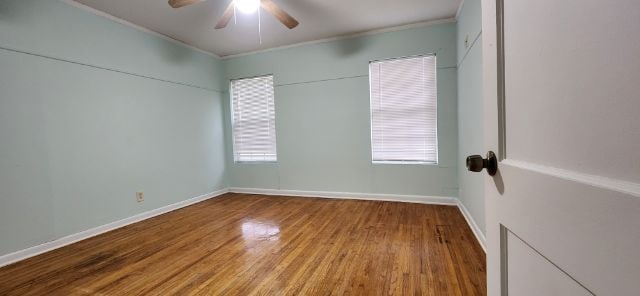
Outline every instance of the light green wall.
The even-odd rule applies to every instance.
[[[276,50],[229,59],[223,62],[226,76],[230,79],[269,74],[273,74],[275,82],[276,125],[278,157],[278,164],[239,164],[233,163],[230,126],[227,116],[228,162],[231,187],[274,189],[429,195],[438,196],[457,196],[457,167],[456,40],[456,26],[453,22],[425,27]],[[423,165],[371,164],[368,71],[368,62],[372,60],[421,54],[436,53],[438,66],[439,140],[440,164],[436,166]],[[228,115],[229,99],[226,93],[225,100]]]
[[[217,59],[94,15],[59,1],[45,0],[0,0],[0,176],[0,255],[33,246],[71,234],[226,187],[225,156],[221,86],[221,64]],[[135,199],[135,191],[145,191],[145,202],[137,203]]]
[[[458,132],[459,140],[459,159],[458,176],[460,188],[459,197],[461,201],[469,211],[480,228],[485,232],[484,191],[484,179],[482,174],[468,172],[463,161],[468,155],[479,154],[484,155],[483,138],[483,131],[482,68],[481,4],[479,0],[465,0],[463,7],[458,19],[457,28],[458,70],[458,106],[459,128]],[[468,41],[468,47],[465,46],[465,37]]]
[[[459,24],[449,23],[277,50],[222,61],[100,17],[58,1],[46,0],[0,0],[0,215],[0,255],[26,248],[228,186],[251,188],[454,196],[458,194],[458,178],[467,186],[472,186],[466,174],[458,160],[470,153],[479,153],[476,139],[467,144],[467,137],[459,136],[465,147],[458,148],[458,131],[469,136],[471,123],[461,118],[459,130],[457,113],[469,115],[481,92],[479,42],[464,56],[457,49],[461,28],[480,28],[464,24],[466,6]],[[440,165],[372,165],[370,159],[368,64],[370,60],[421,54],[436,53],[438,58],[439,139]],[[229,123],[228,79],[264,74],[275,74],[277,142],[279,160],[277,164],[233,164]],[[484,229],[482,199],[462,187],[460,196]],[[135,201],[135,191],[145,191],[146,202]],[[457,104],[458,90],[465,103],[463,107]]]
[[[182,46],[120,24],[69,5],[60,0],[2,0],[0,4],[0,47],[7,49],[21,50],[54,58],[58,58],[152,77],[211,89],[220,90],[222,78],[220,61],[207,55],[188,49]]]

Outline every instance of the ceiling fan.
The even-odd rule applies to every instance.
[[[247,11],[257,10],[259,6],[275,17],[288,28],[292,29],[300,23],[287,13],[271,0],[232,0],[225,10],[215,27],[217,29],[225,28],[232,17],[234,12],[234,7],[243,10],[245,7]],[[169,0],[169,5],[174,8],[178,8],[204,1],[202,0]]]

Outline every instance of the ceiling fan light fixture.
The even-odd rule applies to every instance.
[[[246,14],[250,14],[256,12],[258,9],[260,5],[260,0],[233,0],[233,2],[236,8],[241,12]]]

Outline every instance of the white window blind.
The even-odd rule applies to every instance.
[[[435,164],[438,162],[437,123],[436,55],[423,56],[370,62],[371,135],[372,139],[372,161],[377,162],[411,162]]]
[[[251,78],[231,80],[232,114],[234,159],[238,162],[273,162],[277,160],[276,147],[275,116],[273,75]]]

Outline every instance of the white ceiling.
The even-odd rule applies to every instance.
[[[237,11],[237,25],[232,18],[226,29],[214,30],[214,26],[228,4],[232,0],[210,0],[177,9],[170,8],[166,0],[74,0],[82,4],[137,25],[181,41],[187,44],[220,56],[226,56],[321,39],[432,20],[436,20],[454,17],[461,0],[273,0],[300,22],[299,26],[291,30],[287,29],[272,16],[262,10],[262,45],[258,41],[258,14],[245,15]]]

